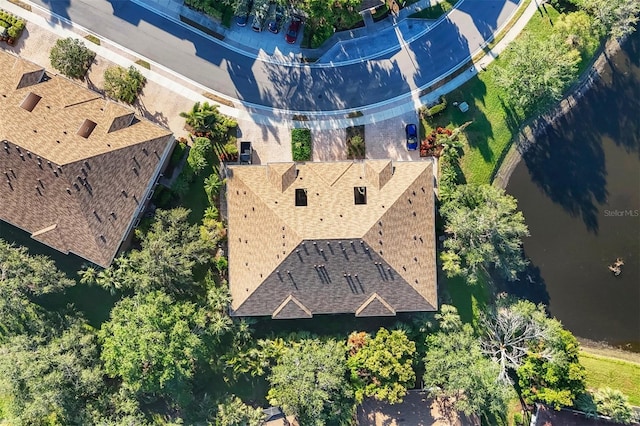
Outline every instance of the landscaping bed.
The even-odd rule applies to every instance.
[[[0,29],[0,41],[4,41],[11,45],[15,44],[21,35],[24,29],[26,24],[24,20],[15,16],[7,11],[0,9],[0,26],[3,29]]]
[[[293,161],[310,161],[312,156],[311,141],[311,134],[310,129],[300,128],[296,128],[291,130],[291,135],[292,157]]]
[[[365,126],[363,125],[358,126],[348,127],[346,130],[347,152],[347,159],[365,159],[366,154],[365,137]]]

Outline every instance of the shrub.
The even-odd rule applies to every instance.
[[[360,159],[365,157],[365,143],[363,138],[359,135],[354,135],[356,136],[351,137],[348,143],[348,158]]]
[[[292,144],[292,153],[293,161],[311,161],[311,134],[310,129],[297,128],[291,130]]]
[[[190,181],[182,174],[181,174],[174,182],[172,186],[172,190],[179,196],[181,197],[185,195],[189,190]]]
[[[238,155],[238,149],[235,142],[231,142],[224,145],[224,152],[230,156],[234,156]]]
[[[22,32],[25,27],[25,21],[5,11],[0,10],[0,26],[7,28],[7,36],[15,40],[20,36]]]
[[[85,46],[82,40],[69,37],[64,39],[58,39],[50,52],[49,58],[53,67],[64,75],[71,78],[83,78],[95,58],[96,54]]]
[[[513,418],[515,425],[522,426],[520,425],[524,425],[524,419],[522,414],[518,412],[519,413],[514,413]]]
[[[212,146],[209,139],[202,137],[197,137],[194,141],[194,143],[189,152],[187,159],[187,163],[188,165],[195,175],[198,175],[210,164],[207,158],[212,154]]]
[[[130,104],[134,103],[138,95],[142,90],[146,82],[146,78],[132,65],[128,69],[118,66],[107,68],[104,73],[105,86],[105,90],[108,96],[126,103]]]
[[[598,389],[593,395],[597,411],[604,415],[612,418],[616,423],[631,424],[634,420],[634,414],[633,409],[629,403],[627,396],[618,390],[609,388],[604,388],[602,389]]]
[[[101,44],[100,39],[93,35],[90,34],[83,37],[87,40],[97,45],[99,45]]]
[[[441,102],[431,107],[429,107],[425,106],[421,107],[420,111],[424,116],[428,117],[432,117],[440,113],[445,110],[447,106],[447,102],[445,97],[441,95],[440,101]]]

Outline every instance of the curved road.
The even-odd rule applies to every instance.
[[[408,43],[403,43],[401,34],[397,34],[396,48],[389,52],[389,45],[379,47],[388,52],[373,59],[331,67],[265,62],[227,48],[222,44],[126,0],[31,0],[56,14],[93,31],[98,34],[171,69],[213,90],[256,106],[301,111],[330,111],[363,107],[401,97],[433,83],[477,52],[509,18],[518,6],[518,2],[513,0],[464,0],[444,19],[420,37]],[[363,43],[375,42],[375,38],[363,39]]]

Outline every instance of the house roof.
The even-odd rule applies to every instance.
[[[145,120],[135,119],[133,110],[104,99],[97,94],[62,77],[47,74],[43,68],[5,52],[0,52],[0,74],[7,77],[0,80],[0,174],[0,219],[10,223],[31,233],[33,238],[64,253],[72,252],[101,266],[106,266],[111,263],[139,206],[144,202],[145,193],[161,164],[160,160],[174,139],[169,131]]]
[[[406,425],[417,426],[470,426],[474,424],[469,419],[453,410],[446,412],[441,411],[443,406],[428,396],[426,392],[415,390],[409,390],[401,403],[391,404],[379,401],[373,398],[367,398],[357,407],[356,426],[402,426]]]
[[[535,422],[531,424],[538,426],[611,426],[619,423],[615,422],[610,419],[599,416],[592,418],[587,417],[584,413],[575,410],[565,409],[555,410],[552,408],[542,404],[536,404]],[[633,424],[637,425],[640,423],[634,422]]]
[[[362,0],[357,11],[361,13],[367,10],[371,9],[376,8],[385,4],[385,0]]]
[[[433,172],[431,161],[393,163],[389,160],[367,160],[362,162],[306,163],[284,163],[228,167],[227,188],[229,259],[229,277],[232,299],[232,314],[238,316],[270,315],[274,318],[302,318],[323,313],[354,313],[359,316],[393,315],[402,311],[428,311],[437,309],[437,293],[435,253]],[[357,196],[364,204],[355,204]]]

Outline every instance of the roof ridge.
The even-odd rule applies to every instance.
[[[382,304],[392,315],[396,315],[395,309],[388,303],[376,292],[374,292],[355,312],[355,317],[360,316],[360,314],[376,300]]]
[[[309,318],[313,316],[310,310],[296,298],[292,294],[288,294],[290,295],[273,311],[272,318],[276,318],[281,311],[288,305],[292,302],[299,308],[308,315]]]
[[[336,182],[342,178],[345,174],[355,163],[355,161],[351,160],[348,161],[340,161],[327,163],[327,162],[312,163],[308,163],[307,166],[324,182],[331,188]],[[339,164],[344,164],[345,166],[339,174],[331,181],[325,178],[325,176],[317,169],[330,168],[337,168]]]

